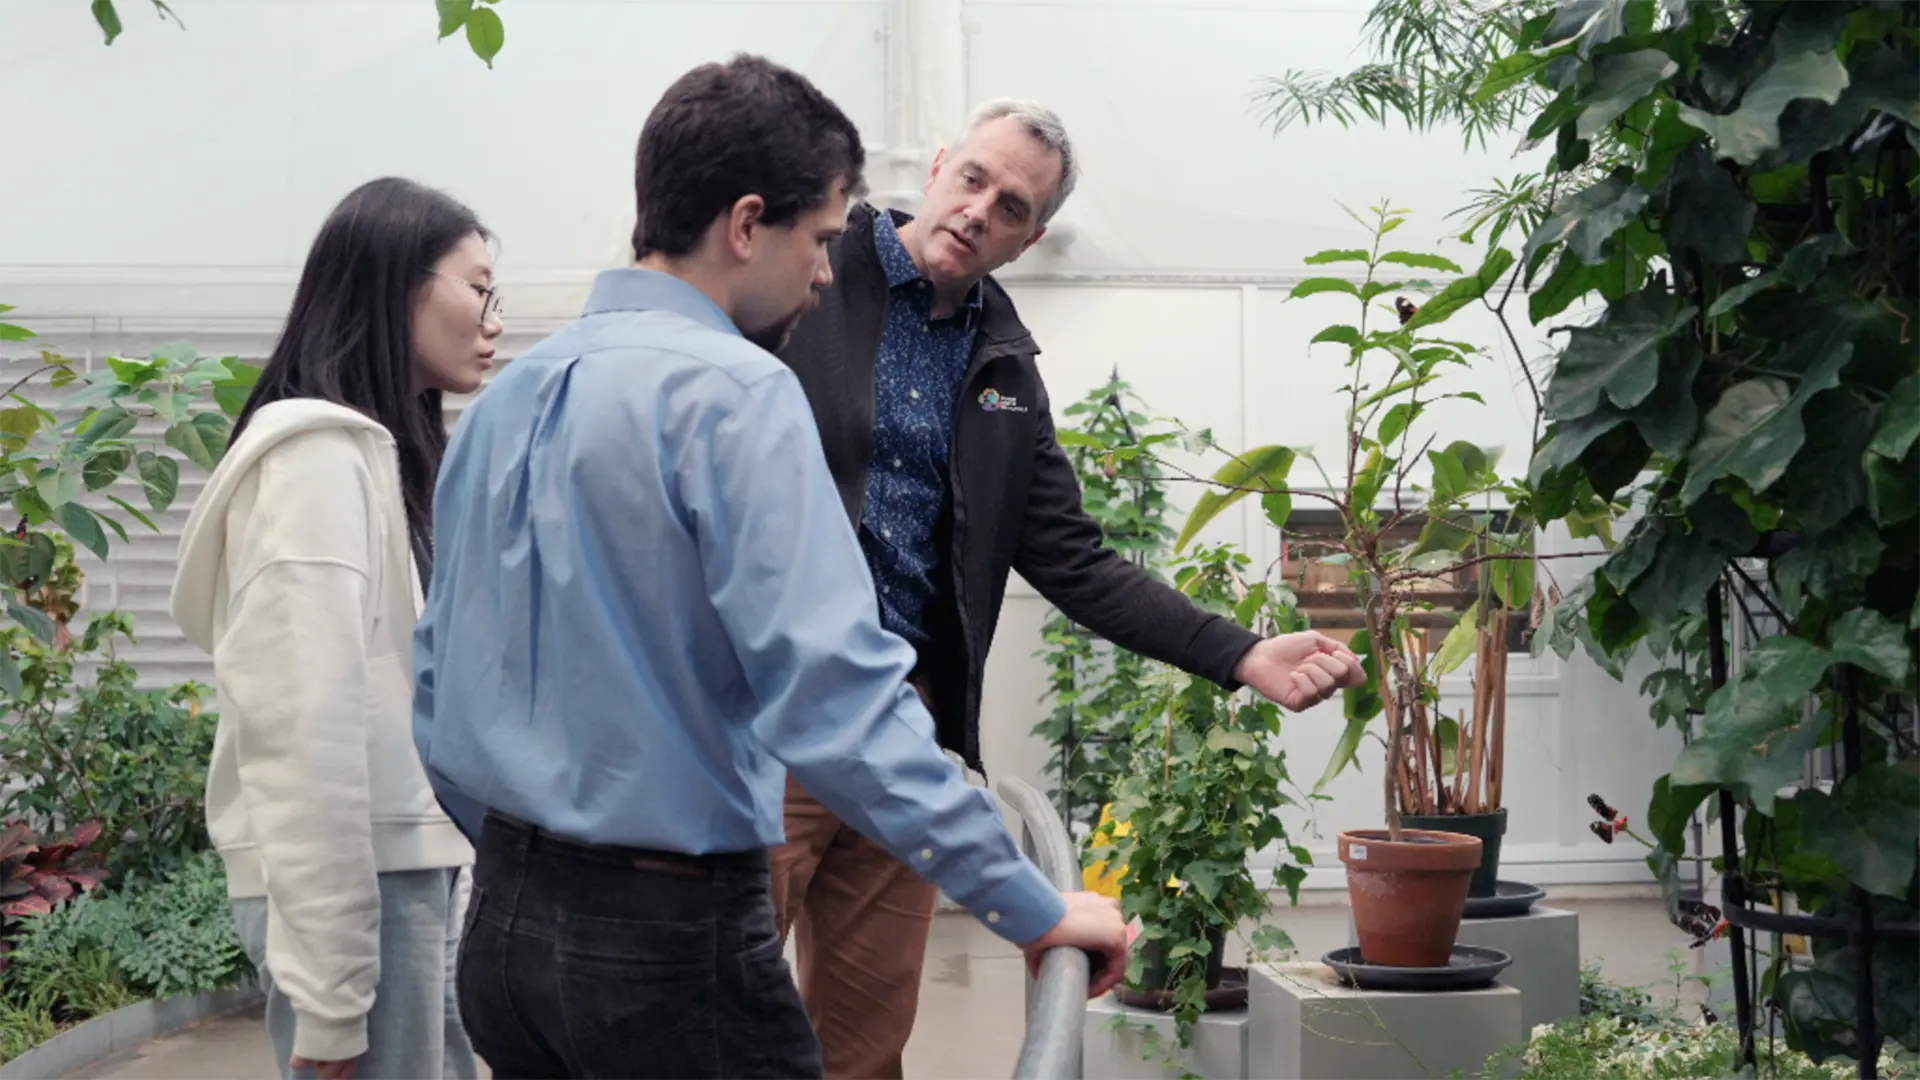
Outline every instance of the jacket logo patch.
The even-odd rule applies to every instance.
[[[1024,413],[1028,411],[1027,407],[1019,404],[1017,398],[1010,396],[1002,396],[997,390],[990,388],[983,391],[978,400],[985,412],[1011,412]]]

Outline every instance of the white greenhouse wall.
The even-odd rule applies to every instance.
[[[761,52],[808,73],[863,129],[877,196],[909,204],[934,150],[955,133],[969,103],[1002,94],[1042,99],[1064,115],[1082,158],[1082,182],[1048,239],[1003,276],[1045,351],[1041,365],[1060,409],[1118,368],[1153,407],[1238,447],[1278,441],[1335,456],[1342,432],[1339,360],[1305,344],[1320,326],[1349,317],[1337,299],[1284,300],[1312,251],[1364,242],[1335,200],[1360,208],[1384,195],[1416,213],[1395,242],[1471,262],[1471,248],[1442,241],[1448,211],[1496,177],[1521,171],[1504,146],[1468,153],[1456,135],[1319,127],[1272,136],[1253,99],[1262,78],[1290,69],[1354,64],[1366,0],[504,0],[508,44],[490,73],[458,39],[436,44],[431,6],[420,0],[174,0],[189,30],[155,21],[145,3],[123,2],[127,33],[106,49],[79,0],[0,0],[0,100],[8,101],[0,166],[0,296],[53,347],[78,355],[138,354],[166,339],[189,338],[206,354],[264,355],[314,229],[340,195],[374,175],[400,174],[442,187],[471,204],[503,240],[499,264],[511,327],[502,352],[510,357],[576,312],[594,272],[623,258],[634,136],[662,88],[691,65],[740,50]],[[1645,881],[1635,850],[1601,844],[1586,831],[1585,793],[1597,790],[1635,814],[1674,750],[1670,733],[1655,732],[1635,694],[1583,660],[1549,659],[1511,663],[1506,875],[1548,884]],[[165,620],[174,544],[198,479],[190,475],[161,536],[138,537],[89,578],[88,605],[134,611],[144,632],[134,656],[150,679],[208,678],[209,666]],[[985,740],[988,767],[1039,781],[1047,749],[1027,734],[1043,713],[1044,668],[1033,658],[1047,603],[1016,581],[989,666]],[[1454,401],[1431,415],[1520,462],[1531,437],[1526,388],[1489,315],[1459,316],[1448,334],[1490,347],[1496,357],[1458,380],[1487,397],[1486,409]],[[1314,887],[1339,884],[1333,834],[1378,821],[1377,769],[1342,777],[1319,810]],[[1284,735],[1295,773],[1310,784],[1339,732],[1337,704],[1288,720]],[[1273,557],[1257,514],[1235,509],[1204,534]],[[1525,347],[1543,349],[1544,334],[1522,328]]]

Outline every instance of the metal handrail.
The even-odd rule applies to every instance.
[[[1082,1074],[1082,1039],[1090,974],[1089,956],[1078,948],[1055,948],[1043,955],[1037,979],[1030,979],[1027,988],[1027,1017],[1025,1035],[1013,1076],[1017,1080],[1079,1080]],[[1046,877],[1063,892],[1083,889],[1080,858],[1055,808],[1035,787],[1015,777],[1006,777],[996,782],[998,797],[1018,815],[1022,824],[1022,848]]]

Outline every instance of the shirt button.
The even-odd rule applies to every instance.
[[[923,861],[931,861],[933,857],[933,850],[929,848],[927,849],[923,849],[920,856]]]
[[[891,533],[890,529],[886,529],[882,528],[882,534],[883,538],[890,539],[891,537]]]
[[[997,925],[1001,920],[1001,915],[997,912],[989,912],[987,921],[991,924]]]
[[[921,396],[918,390],[913,390],[909,392],[911,398],[917,400]]]
[[[893,467],[898,468],[903,466],[902,458],[896,457],[892,461]]]

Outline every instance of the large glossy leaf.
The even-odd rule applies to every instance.
[[[1847,71],[1833,52],[1797,53],[1782,58],[1743,92],[1739,108],[1729,115],[1717,116],[1687,105],[1680,105],[1680,118],[1713,138],[1716,156],[1750,166],[1780,144],[1780,114],[1793,100],[1813,99],[1833,104],[1850,82]]]
[[[1717,788],[1712,785],[1674,785],[1670,777],[1662,776],[1655,782],[1646,817],[1647,825],[1653,837],[1662,847],[1672,851],[1686,850],[1685,829],[1694,812]]]
[[[105,37],[105,44],[110,46],[122,32],[123,28],[115,5],[114,0],[93,0],[91,7],[92,14]],[[17,693],[17,676],[15,693]]]
[[[1868,448],[1875,453],[1895,461],[1904,458],[1920,435],[1920,376],[1909,375],[1896,384],[1883,407]]]
[[[1818,596],[1841,609],[1850,606],[1862,597],[1866,578],[1879,563],[1885,546],[1876,529],[1858,513],[1832,529],[1810,538],[1775,562],[1774,575],[1781,601],[1791,610],[1797,610],[1805,596]]]
[[[1636,610],[1652,618],[1668,618],[1703,609],[1706,591],[1716,583],[1730,558],[1750,551],[1759,538],[1746,513],[1730,497],[1717,493],[1710,493],[1689,508],[1687,522],[1662,517],[1654,521],[1640,544],[1655,540],[1654,556],[1643,575],[1626,591]]]
[[[504,44],[504,26],[500,16],[489,7],[477,7],[469,14],[466,25],[466,35],[472,51],[491,68],[493,59],[501,50]]]
[[[1678,155],[1667,180],[1665,238],[1670,251],[1697,251],[1703,259],[1716,263],[1742,263],[1748,256],[1748,239],[1758,210],[1725,168],[1717,164],[1705,147],[1697,144]]]
[[[1550,417],[1563,421],[1587,415],[1599,405],[1602,395],[1623,408],[1632,408],[1650,396],[1660,381],[1660,350],[1668,338],[1683,331],[1697,310],[1655,285],[1615,303],[1599,326],[1571,328],[1568,343],[1556,364],[1546,392],[1546,404]]]
[[[1628,419],[1624,412],[1602,402],[1599,407],[1582,416],[1555,424],[1552,433],[1532,459],[1529,476],[1532,484],[1539,487],[1547,481],[1549,475],[1578,461],[1589,446]],[[1548,514],[1547,520],[1557,519],[1558,514]]]
[[[56,627],[51,617],[41,610],[23,605],[17,602],[9,602],[7,608],[9,614],[16,623],[25,628],[45,645],[52,645],[55,637]]]
[[[1869,474],[1862,464],[1873,432],[1873,411],[1867,403],[1844,386],[1814,395],[1802,415],[1807,431],[1817,434],[1796,454],[1776,490],[1781,503],[1794,509],[1800,528],[1807,533],[1822,533],[1868,502],[1871,494]]]
[[[1621,54],[1609,54],[1596,57],[1593,62],[1594,79],[1583,95],[1584,108],[1576,122],[1576,134],[1583,139],[1591,139],[1679,70],[1679,65],[1660,49],[1645,49]]]
[[[1496,285],[1515,261],[1513,254],[1505,248],[1495,248],[1476,272],[1456,280],[1419,307],[1415,315],[1405,323],[1404,329],[1410,331],[1443,322],[1459,309],[1482,298]]]
[[[440,22],[439,27],[439,37],[443,39],[462,29],[465,25],[474,7],[475,0],[436,0]]]
[[[1240,454],[1216,471],[1212,479],[1230,490],[1208,491],[1199,498],[1175,541],[1174,550],[1179,552],[1212,520],[1252,491],[1285,488],[1295,454],[1291,449],[1281,446],[1265,446]]]
[[[1754,492],[1763,492],[1782,476],[1806,439],[1801,413],[1810,397],[1839,383],[1838,372],[1852,356],[1852,342],[1835,340],[1832,326],[1803,336],[1788,351],[1801,359],[1788,367],[1804,367],[1807,373],[1795,387],[1772,375],[1747,379],[1728,388],[1705,416],[1699,438],[1689,452],[1689,471],[1680,496],[1682,504],[1692,504],[1717,479],[1730,475],[1743,478]]]
[[[1855,665],[1896,684],[1907,678],[1911,662],[1908,649],[1901,629],[1879,612],[1868,608],[1855,608],[1840,616],[1833,628],[1831,649],[1836,661]]]
[[[1920,842],[1920,761],[1911,758],[1897,765],[1873,764],[1846,780],[1832,796],[1816,789],[1800,791],[1794,798],[1801,811],[1804,841],[1837,864],[1850,880],[1873,894],[1898,898],[1903,896],[1916,868],[1916,844]]]
[[[1697,727],[1693,741],[1681,752],[1671,772],[1671,783],[1683,785],[1721,784],[1743,792],[1761,812],[1771,814],[1778,790],[1804,771],[1804,754],[1819,742],[1828,719],[1822,714],[1806,717],[1806,697],[1821,680],[1833,659],[1827,651],[1801,638],[1785,636],[1762,640],[1749,655],[1740,677],[1717,690],[1708,700],[1706,713]]]
[[[1576,41],[1581,55],[1589,55],[1593,49],[1628,32],[1628,0],[1564,0],[1556,7],[1553,20],[1541,38],[1544,46],[1553,49]]]
[[[1588,188],[1563,198],[1555,203],[1550,214],[1528,239],[1521,256],[1531,265],[1536,252],[1552,244],[1565,242],[1572,253],[1588,266],[1603,262],[1606,243],[1645,207],[1649,198],[1648,192],[1634,184],[1629,170],[1621,169]]]
[[[1766,290],[1784,286],[1796,290],[1804,288],[1817,279],[1833,256],[1850,251],[1851,247],[1843,237],[1836,233],[1828,233],[1813,237],[1794,246],[1782,259],[1779,266],[1740,283],[1721,293],[1709,310],[1709,315],[1715,317],[1734,309],[1751,297]]]

